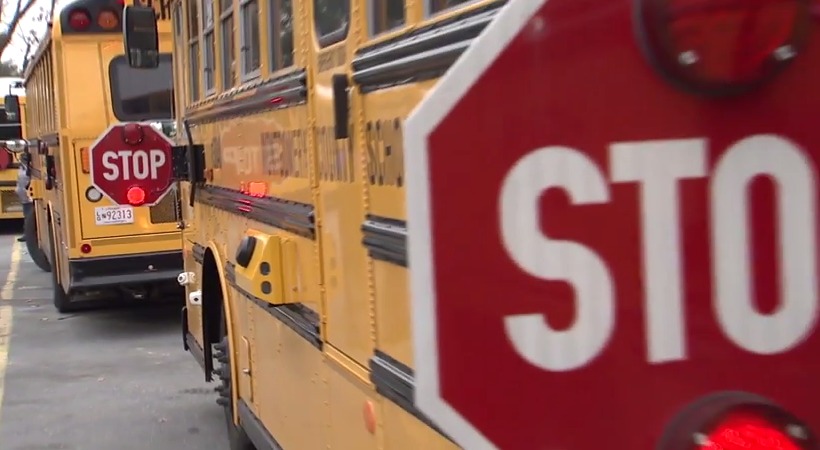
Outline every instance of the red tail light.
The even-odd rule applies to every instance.
[[[90,244],[86,243],[81,245],[80,249],[82,253],[87,254],[91,252],[92,251],[92,247]]]
[[[736,414],[728,417],[722,422],[708,435],[700,446],[700,450],[801,450],[800,446],[796,445],[786,433],[762,418],[749,414]]]
[[[89,28],[91,24],[91,20],[90,15],[87,10],[81,9],[77,9],[70,12],[69,17],[69,23],[70,27],[76,31],[83,31]]]
[[[809,0],[639,0],[642,41],[654,65],[677,84],[700,93],[715,94],[736,93],[757,85],[771,78],[800,53],[809,28],[811,17]]]
[[[146,194],[143,188],[137,186],[133,186],[127,190],[127,199],[129,203],[133,206],[138,206],[142,205],[145,201]]]
[[[112,11],[104,10],[99,13],[97,17],[97,25],[101,28],[105,30],[112,30],[118,27],[119,23],[119,19],[116,13]]]

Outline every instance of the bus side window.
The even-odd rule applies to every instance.
[[[259,9],[258,0],[240,0],[240,59],[241,79],[243,82],[259,76],[261,63],[259,21]]]
[[[188,24],[189,54],[188,62],[190,66],[190,75],[189,94],[191,103],[197,102],[200,98],[200,82],[199,78],[200,74],[199,65],[200,52],[199,45],[199,5],[200,0],[194,0],[187,3]]]
[[[349,28],[350,10],[349,0],[313,0],[315,27],[320,46],[325,47],[341,41],[346,37]]]
[[[369,16],[370,28],[370,33],[374,36],[404,26],[406,21],[405,8],[405,0],[371,0],[370,17]]]
[[[236,62],[235,51],[233,7],[233,0],[220,0],[220,27],[221,49],[221,67],[222,89],[227,90],[233,87],[236,82]]]
[[[202,53],[203,57],[204,81],[204,88],[206,97],[216,92],[215,68],[215,32],[214,9],[214,0],[203,0],[203,49]]]
[[[269,22],[270,43],[269,47],[270,51],[270,72],[274,72],[281,69],[291,66],[294,62],[294,40],[293,29],[292,0],[268,0],[268,10],[270,15]]]
[[[457,6],[475,1],[476,0],[427,0],[427,11],[428,15],[432,15],[448,9],[453,8]]]

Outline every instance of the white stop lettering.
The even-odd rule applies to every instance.
[[[158,179],[159,169],[166,163],[166,156],[164,151],[157,149],[143,150],[110,150],[103,153],[102,158],[102,163],[104,170],[102,174],[103,178],[109,181],[122,180],[126,181],[131,179],[142,180],[148,179],[153,180]]]

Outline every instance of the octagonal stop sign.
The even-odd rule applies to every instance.
[[[410,269],[417,407],[465,449],[597,450],[601,448],[648,450],[816,448],[820,409],[813,390],[820,373],[818,318],[817,174],[820,131],[813,114],[820,102],[820,33],[806,33],[818,23],[804,0],[729,1],[718,4],[684,0],[511,0],[411,115],[405,129]]]
[[[136,123],[113,124],[90,148],[90,167],[92,184],[115,203],[120,205],[149,206],[157,204],[168,191],[172,182],[172,154],[173,142],[162,133],[148,124]]]

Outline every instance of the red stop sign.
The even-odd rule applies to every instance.
[[[172,152],[173,142],[162,133],[147,124],[128,123],[112,125],[90,148],[90,168],[93,185],[117,204],[123,205],[132,204],[128,198],[128,191],[137,188],[144,192],[144,200],[135,206],[150,206],[156,204],[168,191],[172,181]]]
[[[820,430],[820,405],[812,393],[820,372],[818,317],[817,177],[820,130],[810,112],[820,104],[820,34],[814,33],[803,48],[777,48],[770,61],[790,61],[790,65],[754,88],[722,98],[701,95],[683,77],[675,82],[648,54],[633,19],[640,0],[512,0],[408,119],[405,131],[410,265],[417,406],[463,447],[473,449],[591,450],[605,448],[645,450],[694,449],[709,439],[693,432],[672,447],[665,439],[696,400],[732,390],[766,398],[808,425],[788,432],[797,439]],[[688,42],[696,48],[717,39],[717,54],[686,51],[682,66],[718,61],[720,70],[699,70],[701,86],[731,80],[730,59],[719,53],[759,41],[719,35],[735,24],[710,22]],[[670,33],[689,32],[712,12],[692,7],[704,14]],[[715,9],[719,21],[735,12],[728,5]],[[744,66],[744,84],[754,76],[754,66]],[[678,3],[651,1],[653,6]]]

